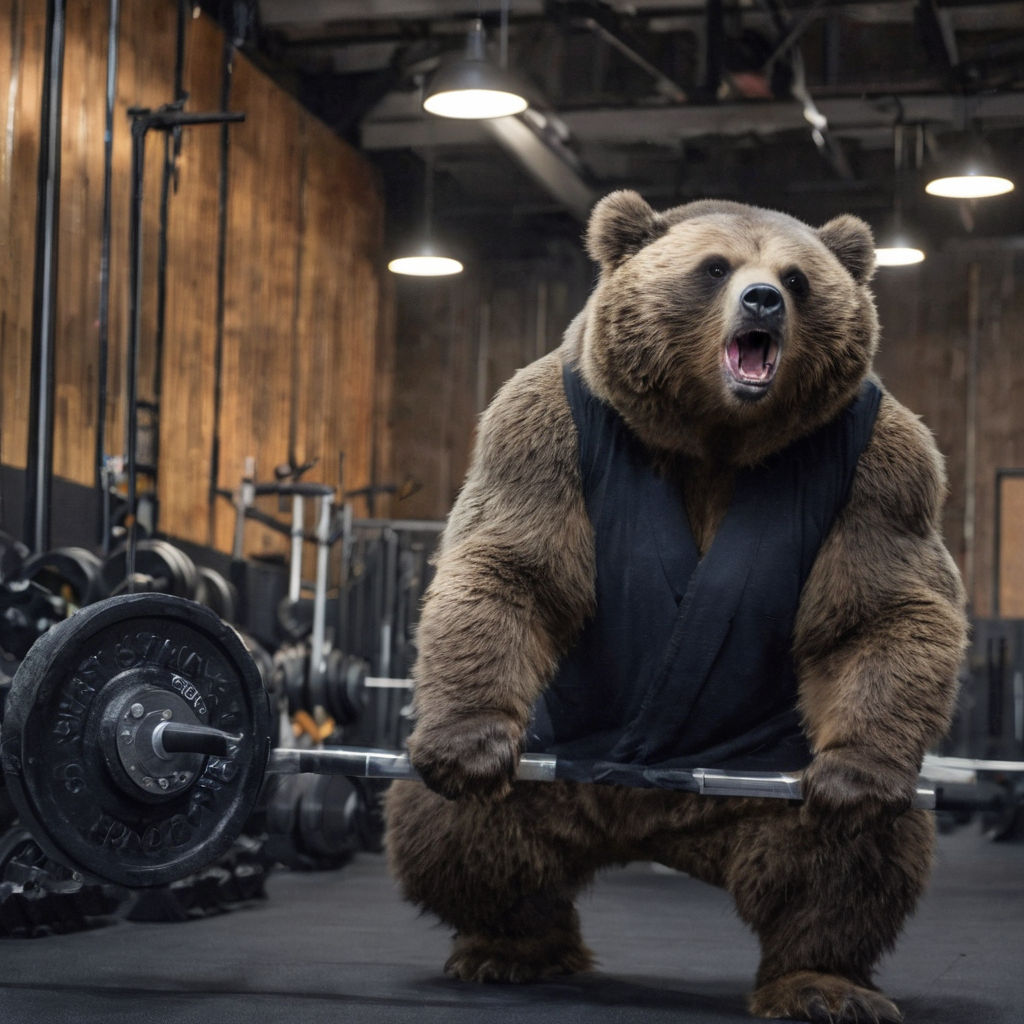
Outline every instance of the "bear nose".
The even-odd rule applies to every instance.
[[[772,285],[760,283],[748,286],[741,294],[741,302],[745,310],[760,318],[770,317],[779,314],[783,307],[783,298],[781,292]]]

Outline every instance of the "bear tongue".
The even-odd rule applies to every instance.
[[[769,334],[758,331],[733,336],[727,348],[727,358],[730,369],[736,379],[754,382],[767,381],[773,376],[774,363],[769,360],[769,355],[775,356],[774,347]]]

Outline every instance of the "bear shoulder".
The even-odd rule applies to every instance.
[[[443,541],[445,547],[487,522],[493,531],[502,524],[525,537],[541,530],[553,510],[575,505],[580,499],[577,439],[562,379],[564,351],[560,348],[517,371],[499,390],[480,418],[470,466],[462,490],[450,514]]]
[[[872,527],[884,521],[890,528],[924,537],[940,529],[941,515],[947,492],[945,465],[931,432],[923,422],[884,389],[874,429],[860,460],[854,479],[848,511]]]

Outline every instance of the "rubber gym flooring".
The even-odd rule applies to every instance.
[[[219,915],[175,924],[132,923],[121,919],[90,931],[28,939],[0,939],[0,1020],[22,1024],[146,1024],[193,1024],[363,1022],[386,1024],[555,1024],[655,1023],[720,1024],[748,1020],[743,1000],[756,968],[757,948],[722,892],[646,864],[604,874],[580,903],[586,937],[600,958],[594,973],[528,986],[473,986],[446,980],[440,971],[449,944],[446,931],[399,900],[379,855],[361,854],[343,870],[326,873],[274,872],[267,883],[268,898]],[[1020,1024],[1024,1019],[1024,844],[990,843],[970,824],[940,838],[937,865],[929,893],[877,977],[880,984],[903,1007],[907,1024]]]

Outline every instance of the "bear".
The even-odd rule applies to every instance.
[[[455,931],[446,974],[470,982],[528,982],[592,968],[575,907],[576,896],[604,868],[639,860],[660,863],[727,890],[762,953],[747,1007],[754,1016],[830,1022],[899,1022],[902,1013],[871,981],[878,959],[893,945],[928,882],[934,839],[933,815],[912,806],[922,759],[950,726],[966,639],[965,599],[958,571],[940,536],[945,466],[928,429],[888,393],[871,368],[880,332],[872,291],[875,246],[867,223],[844,213],[817,230],[784,213],[724,200],[698,200],[657,213],[638,193],[623,189],[594,205],[584,242],[599,271],[593,291],[557,347],[506,381],[480,419],[469,471],[445,526],[418,626],[410,758],[422,781],[395,781],[386,797],[386,851],[403,896]],[[666,783],[675,768],[715,766],[799,770],[803,800],[701,796]],[[516,780],[518,757],[530,749],[557,754],[559,778],[550,782]]]

